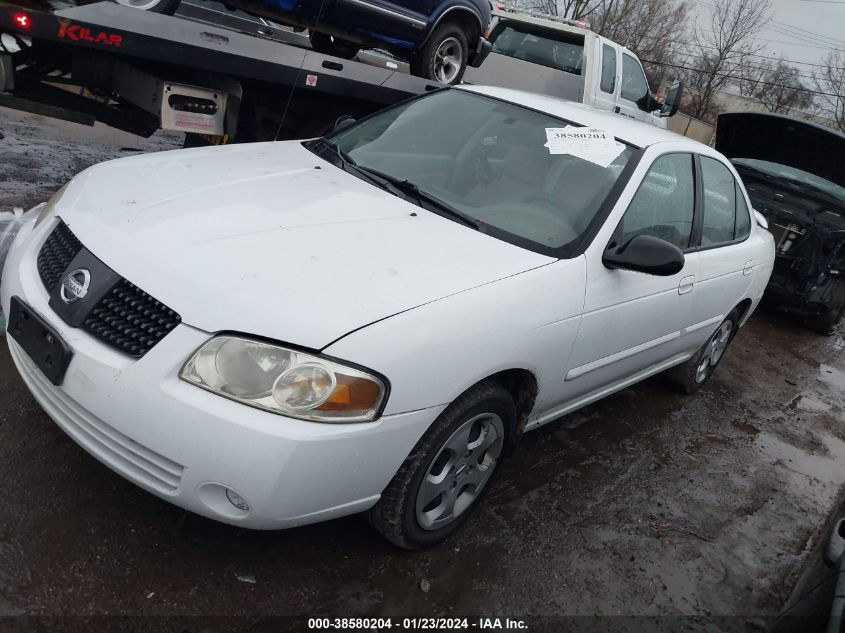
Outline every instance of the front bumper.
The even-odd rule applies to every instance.
[[[11,337],[7,337],[11,355],[24,382],[50,417],[80,446],[117,473],[159,497],[188,510],[223,522],[259,529],[287,528],[363,511],[373,505],[420,437],[444,407],[438,407],[384,417],[374,423],[330,425],[291,419],[238,404],[195,387],[177,378],[184,360],[212,335],[182,323],[138,361],[101,343],[80,329],[70,327],[53,313],[36,268],[37,253],[52,228],[51,222],[23,227],[7,259],[0,290],[0,304],[7,313],[11,297],[17,295],[56,329],[75,352],[61,386],[52,385]],[[228,488],[248,501],[249,511],[238,510],[225,496]]]

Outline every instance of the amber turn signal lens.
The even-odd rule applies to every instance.
[[[378,385],[370,380],[336,373],[337,384],[331,396],[316,409],[323,411],[353,412],[369,410],[376,406],[382,394]]]

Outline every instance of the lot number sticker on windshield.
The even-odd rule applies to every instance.
[[[613,136],[603,129],[568,126],[561,128],[546,128],[547,141],[546,145],[551,155],[566,154],[586,160],[605,168],[609,166],[625,149],[625,145],[616,141]]]

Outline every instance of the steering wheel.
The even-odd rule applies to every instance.
[[[465,194],[471,191],[480,184],[486,185],[494,181],[497,176],[482,147],[478,146],[471,151],[465,160],[461,160],[458,167],[453,173],[449,183],[449,188],[457,192]]]
[[[474,175],[479,183],[488,184],[495,180],[496,175],[483,147],[479,146],[474,151],[472,159]]]
[[[572,219],[577,217],[576,210],[564,201],[545,192],[539,191],[530,194],[523,199],[521,203],[541,202],[554,211],[550,213],[536,207],[528,207],[531,213],[535,213],[563,226],[575,235],[580,233],[573,224]]]

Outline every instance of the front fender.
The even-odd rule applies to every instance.
[[[394,316],[349,334],[324,350],[327,354],[363,365],[379,372],[391,382],[391,394],[384,413],[390,415],[449,403],[474,384],[500,371],[517,368],[531,371],[537,380],[538,392],[535,409],[554,396],[556,385],[562,385],[570,352],[573,347],[583,309],[586,271],[584,256],[569,260],[562,260],[442,299]]]

